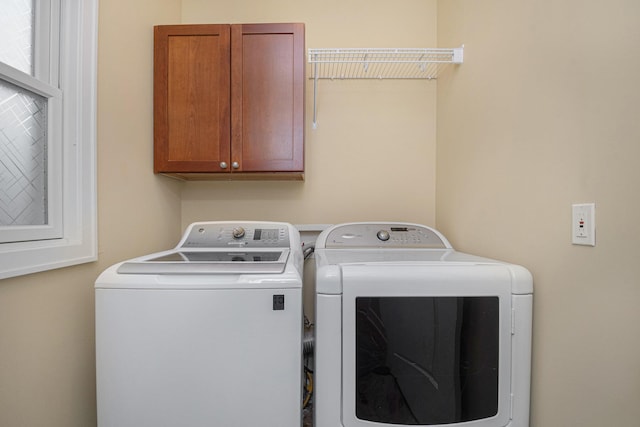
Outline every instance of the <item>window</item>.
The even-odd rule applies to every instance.
[[[95,165],[97,0],[4,0],[0,5],[0,278],[9,277],[96,260],[96,188]]]

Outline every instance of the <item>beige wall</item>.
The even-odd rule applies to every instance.
[[[175,22],[180,16],[179,1],[133,0],[101,0],[99,13],[98,162],[99,262],[11,279],[0,280],[0,427],[87,427],[96,425],[95,387],[94,314],[93,284],[100,271],[116,261],[172,246],[180,234],[180,184],[152,175],[152,24]]]
[[[313,86],[309,80],[307,87],[305,182],[226,182],[185,184],[182,202],[182,227],[196,220],[240,219],[280,220],[295,223],[330,223],[361,220],[394,219],[435,224],[435,82],[415,81],[319,81],[318,100],[318,129],[312,130]],[[185,0],[181,4],[183,23],[304,22],[306,26],[306,46],[316,48],[347,47],[432,47],[436,45],[436,0],[404,0],[401,7],[394,3],[364,0],[309,2],[289,0],[270,0],[266,1],[242,0],[233,1]]]
[[[636,327],[640,322],[640,262],[638,211],[640,207],[640,120],[640,57],[637,53],[640,46],[640,4],[636,1],[614,0],[606,2],[540,0],[532,1],[497,1],[446,0],[438,2],[439,44],[443,46],[465,44],[465,64],[438,81],[437,225],[456,247],[524,264],[534,275],[534,315],[532,427],[638,425],[640,418],[640,344]],[[597,247],[571,246],[571,203],[596,202]]]

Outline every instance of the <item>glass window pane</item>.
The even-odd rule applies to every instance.
[[[495,416],[498,410],[499,306],[499,297],[358,297],[356,301],[356,416],[360,419],[380,423],[407,425],[429,425],[467,422]]]
[[[33,6],[34,0],[2,0],[0,3],[0,61],[1,61],[28,74],[33,75],[33,58],[34,8]]]
[[[47,99],[0,80],[0,226],[15,225],[47,225]]]

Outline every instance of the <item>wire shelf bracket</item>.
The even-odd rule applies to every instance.
[[[457,48],[342,48],[308,49],[308,62],[310,66],[310,77],[313,81],[314,94],[313,109],[313,128],[317,129],[317,94],[318,80],[325,79],[331,80],[364,79],[423,79],[427,80],[436,79],[442,68],[449,64],[463,64],[463,52],[464,46]]]

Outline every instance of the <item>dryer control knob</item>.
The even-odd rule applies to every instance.
[[[242,227],[237,227],[233,229],[232,234],[233,238],[235,239],[239,239],[245,236],[245,229]]]
[[[377,238],[382,241],[388,241],[390,237],[390,235],[388,231],[384,230],[381,230],[377,232]]]

